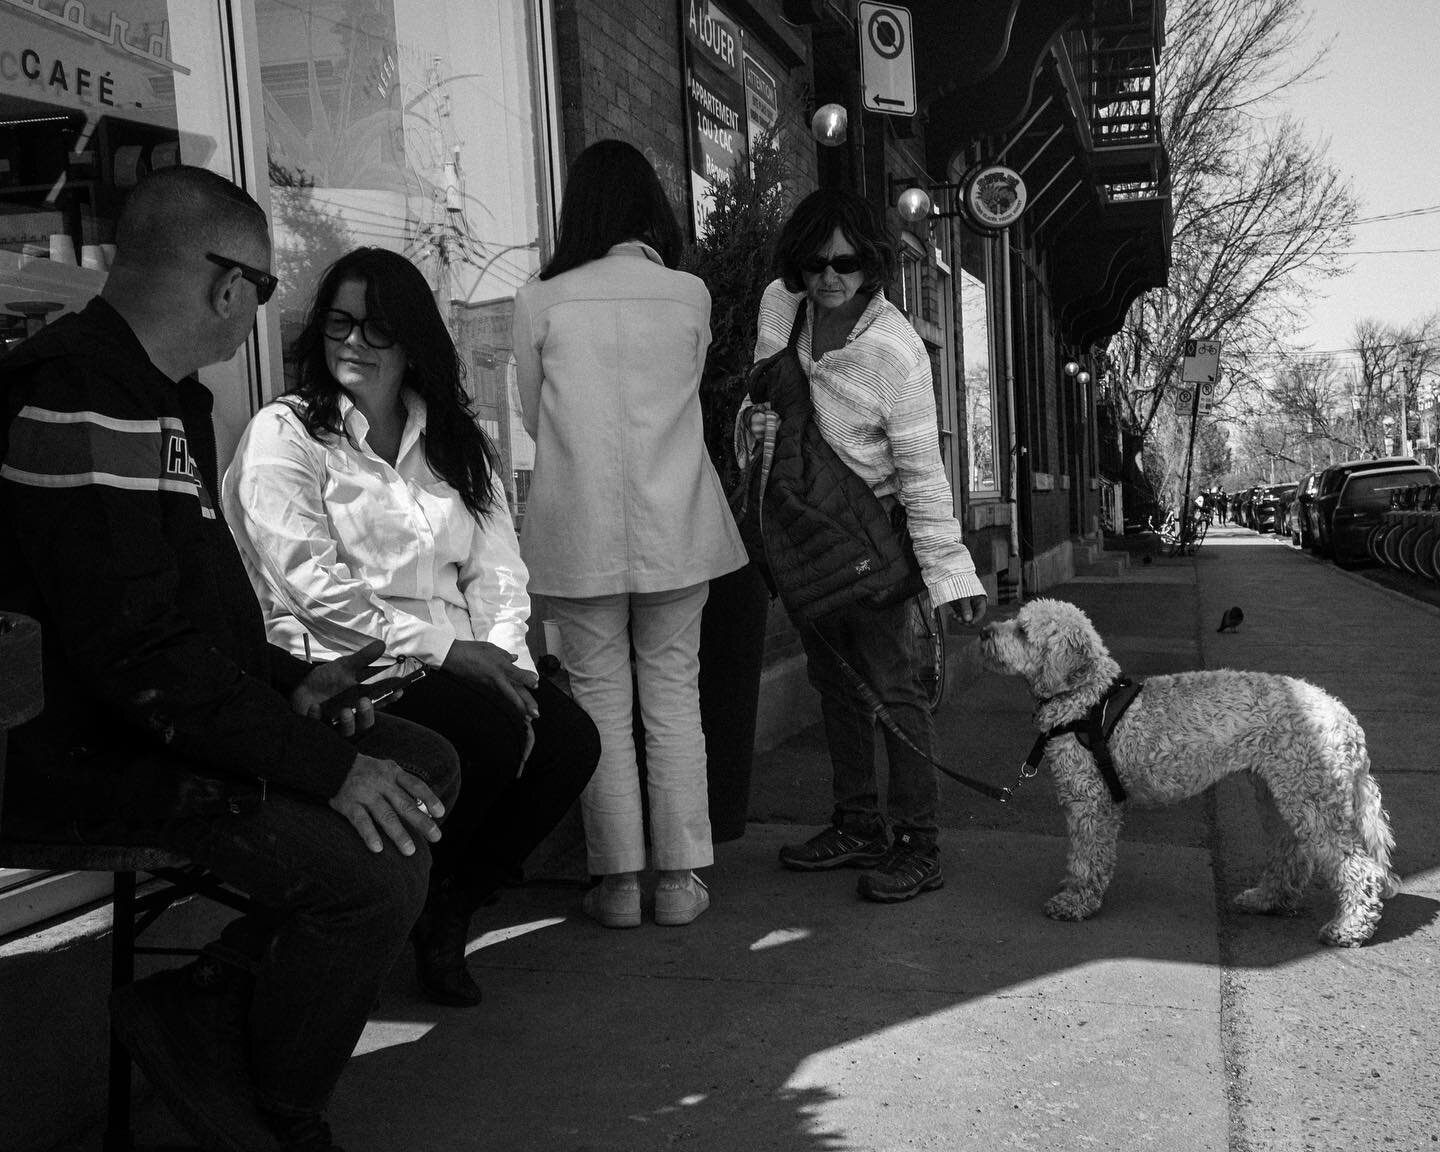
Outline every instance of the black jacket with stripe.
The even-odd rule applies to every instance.
[[[307,667],[267,643],[260,609],[216,500],[217,480],[210,393],[194,378],[173,382],[156,369],[123,317],[99,298],[78,314],[61,318],[0,359],[0,607],[36,618],[42,626],[45,702],[43,714],[11,732],[8,797],[27,805],[62,803],[102,816],[147,805],[126,788],[153,783],[154,761],[252,785],[257,778],[324,800],[339,790],[356,752],[334,729],[292,713],[286,698]],[[96,775],[81,770],[97,760],[114,776],[115,795],[74,795],[77,785],[96,792]],[[129,783],[113,767],[117,762],[152,766]],[[153,803],[164,809],[170,788],[155,787]]]

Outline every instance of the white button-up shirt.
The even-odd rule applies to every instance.
[[[368,447],[368,421],[347,396],[339,404],[345,434],[323,443],[310,435],[291,403],[282,400],[264,407],[247,426],[222,484],[222,507],[264,611],[270,641],[303,658],[307,639],[314,659],[328,659],[358,650],[372,639],[384,639],[387,657],[413,656],[432,668],[441,665],[456,639],[488,641],[516,655],[519,668],[535,670],[524,640],[530,608],[525,570],[501,481],[493,477],[494,504],[481,522],[470,513],[455,490],[432,472],[424,456],[426,412],[424,401],[408,390],[403,395],[408,415],[394,468]]]

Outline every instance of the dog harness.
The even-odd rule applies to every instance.
[[[1124,802],[1126,794],[1109,751],[1108,738],[1143,686],[1122,674],[1112,681],[1103,697],[1089,709],[1084,717],[1050,729],[1038,737],[1027,758],[1022,773],[1034,774],[1042,759],[1049,740],[1060,735],[1073,734],[1084,748],[1091,752],[1113,800],[1116,804]]]

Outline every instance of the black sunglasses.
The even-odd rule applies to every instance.
[[[206,259],[222,268],[238,270],[243,278],[254,285],[259,305],[266,304],[278,286],[278,278],[272,274],[235,260],[212,253],[206,253]]]
[[[322,323],[324,336],[337,342],[345,342],[358,326],[364,344],[375,350],[383,350],[395,346],[397,340],[392,330],[379,320],[372,318],[359,318],[344,310],[331,308],[325,312]]]
[[[847,275],[862,271],[863,265],[860,256],[852,254],[831,256],[815,256],[801,262],[800,267],[805,274],[820,276],[828,266],[838,275]]]

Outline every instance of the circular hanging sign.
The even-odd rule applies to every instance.
[[[1015,223],[1023,213],[1028,201],[1026,186],[1018,172],[1002,165],[978,166],[962,181],[961,198],[968,219],[976,229],[985,232],[998,232]]]

